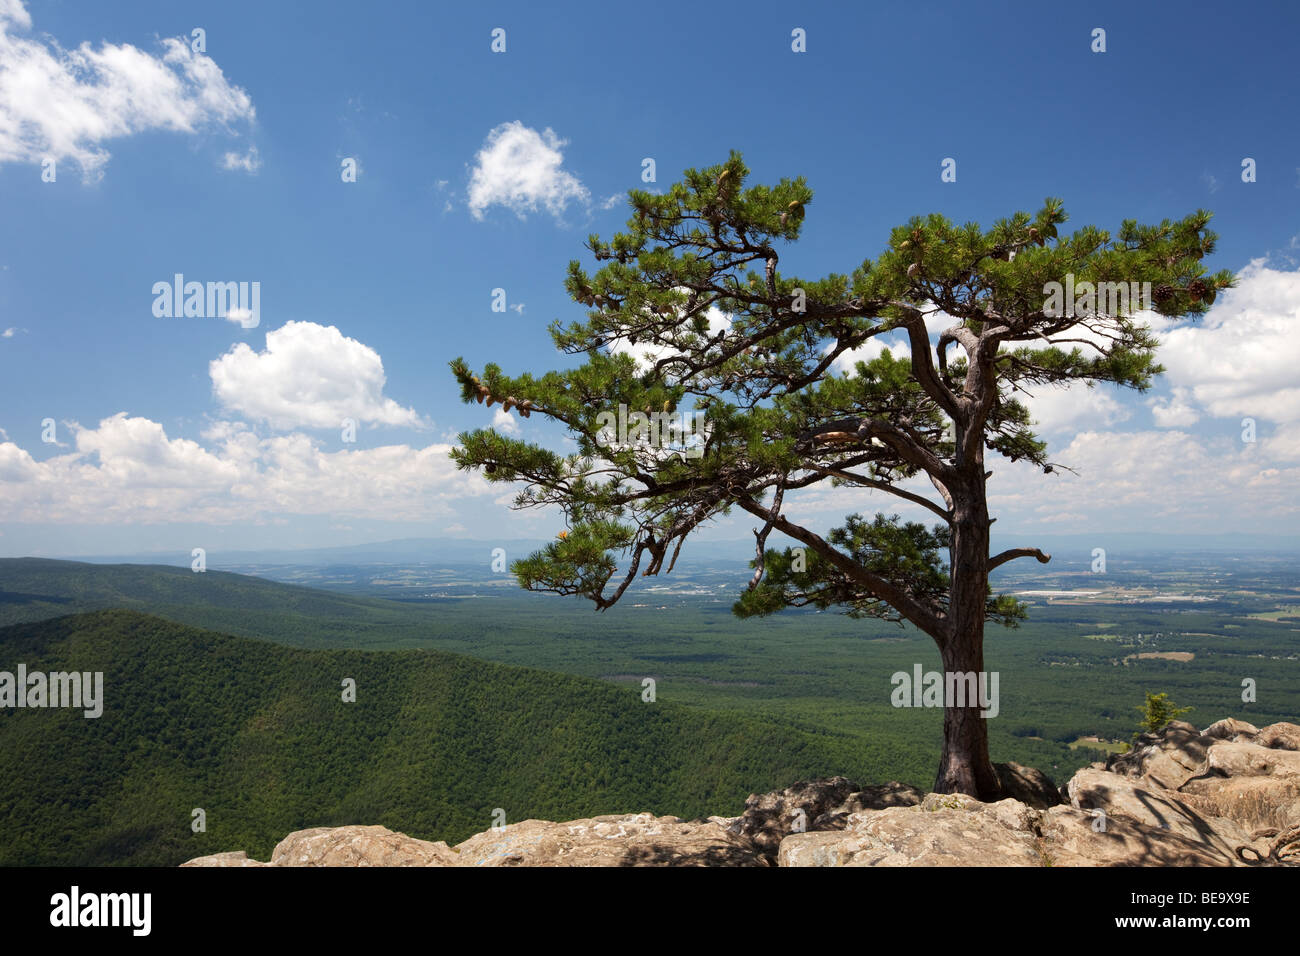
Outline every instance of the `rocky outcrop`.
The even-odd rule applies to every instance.
[[[264,867],[272,864],[257,861],[249,858],[246,851],[230,851],[211,855],[194,858],[180,865],[184,867]]]
[[[782,839],[791,833],[808,831],[816,819],[843,803],[853,792],[860,790],[859,785],[841,776],[799,782],[785,789],[764,794],[752,794],[747,798],[743,814],[729,827],[733,833],[750,839],[767,857],[774,857]]]
[[[711,821],[688,822],[672,816],[658,817],[644,813],[635,815],[611,815],[558,823],[530,819],[476,835],[456,846],[460,866],[768,866],[768,862],[754,842]]]
[[[986,804],[963,795],[931,793],[918,805],[852,813],[843,831],[793,834],[781,842],[777,865],[786,866],[1043,866],[1033,822],[1037,811],[1012,798]]]
[[[1226,718],[1210,725],[1202,732],[1204,736],[1222,740],[1232,740],[1243,739],[1250,742],[1258,733],[1258,729],[1250,723],[1232,718]]]
[[[924,792],[914,786],[894,781],[885,784],[866,787],[851,794],[836,807],[818,816],[809,829],[819,831],[844,829],[848,818],[854,812],[920,805],[925,796]]]
[[[1199,852],[1189,863],[1233,865],[1236,846],[1250,842],[1250,835],[1232,820],[1197,809],[1175,792],[1149,785],[1144,776],[1128,777],[1106,771],[1086,769],[1078,772],[1067,785],[1072,807],[1089,812],[1106,830],[1118,819],[1137,825],[1141,833],[1157,842],[1163,833],[1177,836],[1196,845]],[[1178,863],[1166,854],[1150,862]]]
[[[1218,848],[1207,845],[1204,841],[1113,814],[1102,817],[1098,813],[1059,805],[1048,810],[1039,821],[1038,832],[1042,841],[1044,865],[1056,867],[1209,866],[1231,866],[1236,862]]]
[[[416,839],[380,826],[344,826],[335,828],[315,828],[291,833],[274,848],[269,864],[250,860],[245,852],[222,853],[190,860],[183,866],[455,866],[458,860],[456,853],[443,842],[433,843]]]
[[[1108,771],[1142,779],[1147,785],[1161,789],[1175,790],[1203,767],[1210,747],[1220,742],[1217,738],[1202,734],[1191,724],[1181,721],[1173,721],[1159,734],[1139,735],[1131,751],[1111,757],[1105,765]]]
[[[896,781],[874,787],[864,788],[842,776],[798,782],[787,789],[747,797],[743,814],[730,825],[731,831],[752,841],[769,859],[775,860],[782,839],[793,833],[842,829],[850,815],[855,812],[918,804],[925,795],[916,788]]]
[[[937,866],[1238,866],[1268,864],[1300,865],[1300,726],[1282,722],[1259,729],[1245,722],[1227,718],[1201,730],[1177,720],[1158,733],[1139,737],[1133,750],[1078,772],[1060,791],[1042,772],[1015,764],[996,765],[1004,799],[987,803],[962,795],[925,794],[911,786],[895,782],[865,788],[843,777],[804,781],[782,790],[750,796],[740,817],[686,821],[673,816],[614,815],[562,822],[527,820],[477,834],[455,847],[419,840],[372,825],[298,830],[277,845],[268,864],[252,860],[243,852],[226,852],[189,861],[186,866]]]
[[[1266,748],[1296,751],[1300,750],[1300,726],[1289,723],[1275,723],[1264,728],[1258,732],[1255,742]]]
[[[717,821],[688,822],[672,816],[658,817],[645,813],[633,815],[609,815],[560,823],[530,819],[480,833],[453,848],[441,841],[434,843],[412,838],[379,826],[351,826],[309,829],[292,833],[277,845],[268,864],[249,859],[245,852],[229,852],[193,859],[183,866],[491,866],[768,866],[768,860],[749,839],[730,832]]]
[[[782,866],[1050,866],[1235,865],[1229,851],[1199,838],[1119,816],[1106,818],[1074,807],[1056,806],[1041,811],[1011,798],[987,804],[962,795],[929,794],[919,807],[852,815],[844,832],[793,835],[782,842],[777,862]]]

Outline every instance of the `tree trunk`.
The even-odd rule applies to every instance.
[[[944,740],[934,791],[941,793],[964,793],[985,801],[1000,799],[1001,787],[989,757],[987,728],[977,692],[984,684],[983,637],[988,588],[989,526],[981,453],[954,499],[950,561],[951,584],[949,610],[950,629],[940,647],[946,689],[950,674],[976,674],[976,700],[945,701]]]
[[[969,700],[965,706],[945,706],[944,738],[939,767],[933,790],[939,793],[964,793],[985,801],[1000,800],[1000,785],[989,756],[986,721],[980,714],[982,708],[977,699],[972,706]],[[950,642],[941,652],[946,687],[948,674],[975,672],[978,686],[983,669],[982,624],[980,620],[978,630],[958,642]]]

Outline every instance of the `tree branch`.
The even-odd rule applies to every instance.
[[[748,586],[751,591],[759,584],[763,576],[765,568],[765,546],[766,540],[773,526],[772,520],[769,518],[764,524],[761,530],[755,529],[754,533],[756,538],[756,554],[755,571]],[[773,515],[778,514],[783,500],[784,486],[778,483],[771,509]]]
[[[921,311],[905,303],[892,303],[907,314],[904,325],[909,337],[913,373],[925,392],[951,417],[956,418],[960,413],[958,400],[938,376],[932,357],[928,334]]]
[[[990,571],[999,566],[1012,560],[1024,557],[1035,557],[1039,563],[1046,564],[1051,560],[1051,556],[1036,548],[1017,548],[1007,550],[990,559],[988,567]]]
[[[939,517],[948,522],[952,515],[945,509],[920,495],[905,490],[888,483],[839,469],[825,467],[809,462],[802,466],[819,473],[848,482],[888,493],[912,502],[926,508]]]
[[[809,546],[853,581],[863,587],[875,597],[889,605],[910,622],[939,642],[947,640],[947,624],[945,616],[926,606],[884,578],[859,566],[855,561],[835,548],[817,534],[791,522],[750,498],[740,497],[736,503],[746,510],[770,523],[785,534]]]

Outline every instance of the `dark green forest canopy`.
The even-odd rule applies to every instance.
[[[670,571],[688,535],[738,506],[761,520],[752,586],[735,607],[740,615],[764,614],[792,605],[836,606],[855,614],[908,620],[930,633],[942,632],[948,588],[945,527],[855,515],[827,537],[784,519],[780,506],[822,481],[884,492],[949,520],[954,506],[945,487],[987,452],[1055,471],[1020,393],[1083,381],[1145,390],[1158,372],[1156,340],[1126,292],[1149,282],[1153,309],[1162,315],[1197,317],[1233,282],[1230,272],[1207,273],[1201,261],[1216,247],[1206,210],[1150,226],[1126,219],[1114,233],[1090,225],[1066,234],[1063,202],[1049,197],[1035,214],[1018,212],[986,228],[929,214],[892,229],[885,250],[846,273],[799,277],[779,270],[781,252],[800,236],[813,195],[803,177],[750,187],[742,158],[735,152],[723,165],[690,170],[664,194],[631,191],[628,227],[608,241],[592,235],[586,246],[600,267],[589,273],[577,259],[569,265],[566,291],[589,311],[585,320],[550,327],[557,348],[584,361],[571,370],[511,376],[491,362],[476,374],[462,358],[451,363],[465,402],[499,403],[527,418],[536,413],[561,424],[578,446],[568,455],[485,428],[463,433],[451,455],[461,469],[479,469],[489,481],[519,483],[515,508],[555,507],[566,527],[556,541],[512,567],[524,588],[586,597],[602,609],[612,606],[636,577]],[[703,413],[707,425],[701,447],[610,438],[603,415],[620,406],[647,416]],[[834,374],[835,361],[886,332],[906,335],[912,355],[898,358],[887,350],[844,375]],[[1083,296],[1063,309],[1046,294],[1052,282],[1080,291],[1123,284],[1123,300]],[[1024,612],[1010,597],[988,595],[987,618],[1013,625]],[[763,547],[773,528],[810,547],[807,561]],[[940,311],[952,320],[932,349],[926,322]],[[928,476],[945,501],[923,496],[906,482]],[[628,352],[645,349],[642,365]]]
[[[782,726],[777,722],[642,701],[640,689],[432,651],[383,652],[302,650],[190,628],[131,611],[116,609],[0,629],[0,670],[104,672],[104,711],[97,720],[68,709],[7,709],[0,714],[0,865],[174,865],[195,856],[237,849],[266,860],[276,842],[295,829],[348,824],[382,824],[417,837],[457,842],[491,826],[494,808],[503,808],[509,821],[646,811],[692,817],[739,810],[747,794],[829,771],[860,772],[862,747],[846,736]],[[342,701],[342,678],[356,680],[356,703]],[[207,831],[191,832],[193,809],[205,810]]]

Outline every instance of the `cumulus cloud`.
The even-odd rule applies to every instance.
[[[1300,511],[1293,491],[1300,478],[1300,428],[1246,444],[1234,434],[1207,438],[1180,430],[1123,432],[1108,430],[1087,430],[1052,452],[1052,459],[1067,464],[1074,472],[1059,470],[1049,475],[1031,464],[990,456],[989,507],[1004,531],[1039,529],[1062,534],[1159,528],[1175,533],[1274,533],[1293,526]],[[881,511],[932,524],[933,514],[898,498],[867,489],[821,485],[807,491],[787,495],[783,508],[791,519],[826,528],[841,524],[846,513]],[[902,486],[934,501],[938,498],[929,482],[917,477]]]
[[[1115,398],[1113,387],[1101,385],[1090,388],[1083,384],[1072,384],[1068,386],[1040,386],[1030,394],[1016,394],[1017,398],[1027,407],[1038,431],[1048,433],[1085,427],[1094,428],[1111,425],[1129,419],[1131,411]]]
[[[992,464],[995,476],[990,482],[990,506],[993,511],[1035,515],[1036,522],[1067,533],[1109,527],[1143,528],[1155,523],[1168,525],[1171,531],[1191,530],[1213,532],[1276,530],[1278,519],[1300,513],[1292,491],[1300,475],[1299,469],[1266,443],[1246,444],[1231,436],[1205,438],[1181,430],[1121,432],[1083,431],[1052,457],[1078,472],[1047,475],[1029,465],[1004,462]]]
[[[39,163],[46,159],[76,161],[87,179],[97,179],[110,156],[103,143],[144,131],[163,130],[191,133],[210,126],[253,120],[255,110],[246,91],[230,84],[214,61],[177,37],[162,40],[160,56],[126,44],[104,43],[96,50],[86,41],[74,50],[64,50],[52,39],[19,36],[33,25],[21,0],[0,0],[0,162]]]
[[[568,144],[548,128],[540,132],[515,121],[502,124],[490,131],[476,157],[470,175],[468,206],[475,219],[482,220],[489,206],[502,205],[523,219],[526,213],[544,210],[559,219],[570,202],[590,205],[590,193],[577,177],[563,169],[562,147]]]
[[[255,421],[264,421],[276,428],[338,428],[346,418],[357,422],[422,427],[424,423],[416,412],[382,395],[386,381],[381,358],[375,350],[342,334],[336,327],[294,320],[266,335],[266,349],[257,353],[245,343],[236,343],[228,353],[210,362],[209,371],[216,397],[227,408]]]
[[[90,524],[194,522],[223,524],[278,519],[286,515],[323,515],[391,520],[418,520],[455,516],[457,500],[495,493],[481,478],[457,471],[444,443],[418,448],[403,445],[332,451],[302,433],[261,439],[241,423],[217,422],[204,434],[210,448],[188,439],[169,437],[161,424],[122,412],[101,421],[94,429],[75,425],[75,450],[39,462],[12,441],[0,441],[0,520]]]
[[[1283,271],[1267,267],[1263,260],[1255,260],[1239,273],[1237,287],[1220,293],[1215,305],[1199,322],[1179,325],[1163,331],[1159,359],[1167,369],[1165,377],[1185,404],[1194,403],[1215,418],[1249,416],[1277,422],[1300,422],[1300,383],[1295,372],[1300,363],[1300,340],[1294,333],[1300,321],[1300,271]]]
[[[1187,427],[1199,421],[1200,415],[1190,400],[1190,389],[1179,386],[1173,388],[1169,397],[1150,399],[1149,404],[1154,422],[1161,427]]]

